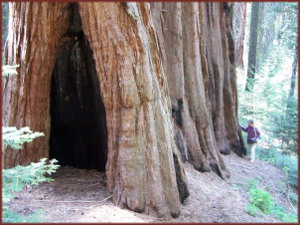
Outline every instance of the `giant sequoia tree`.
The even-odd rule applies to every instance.
[[[154,25],[157,32],[165,73],[167,77],[172,105],[173,115],[176,119],[176,138],[183,153],[187,152],[187,157],[197,170],[204,171],[213,170],[223,177],[227,170],[219,153],[229,154],[231,149],[239,155],[245,154],[245,148],[241,136],[237,119],[237,100],[235,71],[234,48],[232,33],[232,4],[224,3],[169,3],[151,3]]]
[[[26,145],[22,151],[6,150],[4,157],[4,168],[39,160],[43,157],[55,157],[63,164],[71,165],[82,168],[94,168],[106,171],[109,191],[113,193],[113,203],[138,212],[154,213],[159,216],[177,216],[180,212],[180,204],[188,195],[188,185],[183,167],[182,160],[189,160],[197,170],[206,171],[213,170],[224,178],[229,175],[219,152],[227,154],[232,150],[239,155],[245,154],[237,119],[237,100],[235,78],[234,46],[231,31],[232,10],[231,3],[151,3],[151,9],[149,3],[113,3],[91,2],[73,3],[22,2],[10,4],[11,15],[9,25],[10,27],[5,49],[5,64],[20,64],[19,76],[9,76],[3,80],[3,126],[29,126],[32,130],[44,132],[46,136]]]

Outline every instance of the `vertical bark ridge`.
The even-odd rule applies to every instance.
[[[233,8],[234,6],[234,14],[235,14],[233,23],[235,28],[233,32],[235,46],[236,64],[238,66],[244,67],[243,57],[244,49],[244,41],[245,31],[246,17],[246,13],[247,3],[245,2],[235,2]]]
[[[205,20],[202,20],[203,22],[201,33],[203,33],[203,37],[206,47],[207,56],[206,58],[206,62],[209,66],[207,71],[206,71],[209,82],[208,81],[209,98],[211,105],[212,116],[214,123],[214,128],[216,133],[216,137],[221,153],[229,154],[231,150],[240,156],[246,153],[244,143],[241,137],[241,133],[239,128],[237,112],[237,88],[236,83],[235,60],[234,44],[232,36],[232,3],[204,3],[207,4],[211,4],[210,7],[214,9],[214,16],[221,22],[217,24],[220,29],[213,29],[213,26],[207,26],[211,28],[205,31]],[[202,15],[202,19],[206,17],[206,10],[200,5],[200,11]],[[216,48],[222,49],[220,53],[216,52]],[[215,92],[216,86],[219,91]],[[213,53],[208,53],[212,49]]]
[[[150,3],[153,16],[154,25],[159,39],[163,65],[168,81],[172,106],[172,112],[175,124],[176,137],[186,142],[182,144],[178,143],[178,147],[183,154],[183,159],[187,158],[197,170],[204,171],[213,170],[223,178],[229,175],[220,153],[229,154],[231,149],[241,156],[245,149],[238,129],[237,112],[237,106],[234,48],[232,36],[232,13],[230,4],[222,3],[155,3]],[[182,102],[180,107],[178,101]]]
[[[223,3],[223,8],[221,9],[225,18],[222,23],[223,31],[224,35],[226,35],[227,39],[223,39],[223,44],[228,51],[228,53],[223,55],[224,61],[226,66],[223,93],[224,91],[224,117],[226,122],[225,125],[226,135],[228,142],[229,148],[235,152],[238,156],[246,155],[246,150],[239,125],[238,118],[238,109],[236,69],[236,64],[235,49],[233,37],[233,3]]]
[[[148,3],[125,3],[79,2],[79,8],[83,30],[92,50],[102,98],[106,113],[108,160],[106,166],[108,181],[108,188],[113,194],[113,202],[118,205],[139,212],[151,213],[161,217],[178,216],[180,212],[180,204],[188,195],[187,179],[181,161],[189,160],[197,170],[204,171],[212,170],[224,178],[229,175],[219,152],[228,153],[231,149],[238,154],[243,153],[243,145],[237,119],[237,99],[235,77],[234,47],[232,39],[231,3],[151,3],[151,11]],[[50,116],[50,94],[51,78],[60,43],[64,41],[63,35],[69,27],[70,3],[27,3],[11,3],[12,10],[11,29],[5,51],[7,64],[20,64],[19,75],[4,78],[3,87],[3,125],[29,126],[32,130],[44,132],[46,136],[26,145],[24,150],[18,152],[8,150],[5,156],[5,167],[28,163],[49,155]]]
[[[8,168],[18,164],[26,165],[32,161],[37,161],[43,157],[48,157],[49,153],[50,121],[50,84],[52,71],[54,66],[60,39],[67,29],[69,20],[69,14],[67,10],[68,3],[60,4],[54,3],[11,2],[10,9],[11,14],[9,27],[10,27],[5,49],[5,63],[12,65],[19,64],[18,73],[20,74],[16,76],[9,76],[3,79],[3,116],[2,121],[4,126],[15,126],[19,128],[25,126],[29,126],[31,130],[44,132],[45,136],[25,145],[23,151],[18,151],[7,148],[4,155],[4,163],[3,167]],[[50,11],[54,13],[47,13]]]
[[[159,56],[158,45],[155,32],[151,24],[151,15],[147,3],[102,3],[79,3],[83,25],[83,29],[89,41],[94,53],[94,57],[101,86],[101,93],[106,110],[109,141],[108,146],[108,161],[106,166],[109,190],[114,193],[113,201],[119,205],[140,212],[154,213],[160,216],[178,216],[180,209],[179,193],[176,178],[174,161],[173,157],[175,144],[173,138],[173,133],[169,109],[168,91]],[[179,173],[186,182],[183,168]],[[121,124],[120,128],[114,128],[114,124]],[[108,58],[115,58],[114,62]],[[94,11],[90,12],[91,7]],[[177,166],[181,166],[180,162]]]

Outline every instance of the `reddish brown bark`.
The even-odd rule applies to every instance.
[[[107,147],[108,151],[106,169],[109,191],[113,192],[113,203],[138,212],[152,213],[160,217],[178,216],[180,212],[180,203],[188,196],[187,182],[178,152],[175,144],[170,111],[170,103],[166,79],[161,64],[155,32],[151,24],[151,16],[148,3],[110,3],[92,2],[78,4],[83,30],[92,51],[101,92],[102,99],[106,113],[106,123],[108,135]],[[74,39],[65,35],[69,26],[70,16],[73,12],[70,3],[13,3],[11,7],[12,11],[11,30],[6,49],[7,64],[20,64],[19,76],[4,78],[3,101],[4,108],[3,125],[8,126],[29,126],[32,130],[44,132],[46,136],[27,145],[20,152],[6,150],[4,167],[11,167],[20,164],[27,164],[49,155],[50,112],[50,99],[51,77],[59,48],[65,48],[63,43]]]
[[[71,3],[39,3],[12,3],[11,8],[12,12],[11,29],[6,48],[6,63],[11,64],[20,64],[18,76],[5,78],[3,88],[3,126],[29,126],[31,130],[44,132],[46,136],[26,145],[24,149],[18,152],[7,149],[4,160],[6,168],[35,161],[49,156],[50,114],[50,100],[51,78],[54,69],[57,56],[62,60],[69,59],[77,66],[95,67],[93,71],[85,74],[95,73],[98,78],[93,80],[98,84],[105,111],[107,134],[107,157],[106,170],[109,191],[113,193],[113,202],[118,205],[139,212],[152,213],[161,217],[178,216],[180,212],[180,204],[188,195],[187,182],[181,160],[188,160],[200,171],[214,171],[224,178],[229,175],[219,152],[228,153],[231,149],[241,156],[244,151],[237,120],[237,101],[235,77],[234,46],[231,32],[232,10],[230,3],[151,3],[151,11],[148,3],[120,3],[82,2],[78,3],[79,12],[78,17],[82,23],[81,28],[87,41],[81,42],[81,47],[89,45],[94,63],[88,62],[81,64],[67,57],[69,53],[64,49],[71,48],[80,51],[76,46],[78,36],[69,36],[70,22],[74,8]],[[54,71],[57,79],[66,73]],[[85,60],[91,60],[88,53]],[[58,62],[63,67],[65,62]],[[67,100],[70,95],[63,95]],[[173,117],[173,123],[171,117],[171,108]]]
[[[179,200],[174,167],[173,154],[178,158],[174,141],[171,121],[169,117],[167,84],[163,72],[160,61],[155,32],[151,24],[151,17],[148,5],[143,3],[139,4],[133,3],[126,4],[120,3],[80,3],[80,12],[83,22],[83,28],[93,51],[99,53],[94,57],[101,87],[101,93],[106,110],[108,135],[108,155],[107,170],[109,190],[114,191],[114,200],[117,204],[126,206],[136,211],[143,211],[156,210],[159,215],[166,215],[170,213],[174,216],[179,215]],[[181,177],[185,179],[182,172]],[[179,162],[177,166],[181,167]]]
[[[12,2],[10,5],[9,33],[5,49],[5,63],[11,65],[19,64],[18,73],[20,75],[4,78],[2,87],[3,95],[3,113],[2,122],[3,126],[14,126],[19,127],[29,126],[31,130],[36,131],[44,132],[45,136],[25,145],[23,150],[18,151],[10,149],[6,150],[4,156],[4,163],[3,167],[8,168],[20,164],[26,165],[32,161],[38,161],[40,158],[49,156],[50,118],[50,86],[51,76],[55,61],[61,36],[65,33],[68,27],[69,19],[69,13],[67,9],[68,4],[19,2],[21,3]]]
[[[228,174],[219,152],[227,154],[232,150],[239,155],[245,154],[245,149],[238,126],[237,113],[237,95],[235,71],[235,60],[234,45],[232,35],[232,5],[227,3],[156,3],[151,3],[154,25],[158,35],[164,68],[168,81],[172,102],[173,116],[177,122],[175,129],[177,133],[176,138],[183,141],[177,141],[182,152],[194,166],[197,170],[206,171],[213,169],[223,177]]]

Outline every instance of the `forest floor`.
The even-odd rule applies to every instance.
[[[164,222],[179,223],[197,222],[198,223],[210,223],[217,222],[226,223],[251,222],[255,223],[268,222],[282,222],[271,216],[255,217],[250,215],[247,211],[246,205],[249,203],[248,186],[248,180],[260,179],[259,187],[266,189],[274,198],[277,204],[291,212],[296,213],[293,208],[286,195],[287,191],[282,182],[287,183],[284,172],[280,169],[266,162],[257,160],[253,164],[246,158],[241,158],[233,154],[223,157],[231,176],[228,180],[223,180],[214,173],[201,173],[197,171],[188,163],[185,164],[185,169],[189,182],[190,192],[190,196],[182,206],[181,215],[177,218],[168,221],[143,214],[135,213],[126,209],[121,209],[113,205],[111,201],[111,195],[107,192],[105,174],[98,171],[77,169],[70,167],[61,167],[54,177],[55,181],[50,183],[46,183],[33,187],[26,187],[20,192],[16,196],[9,204],[11,210],[22,215],[27,215],[39,209],[45,212],[43,216],[45,222],[59,223],[76,222],[124,222],[131,223],[135,222],[158,223]]]

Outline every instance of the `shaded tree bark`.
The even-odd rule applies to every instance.
[[[135,211],[154,211],[161,216],[171,215],[176,217],[180,212],[177,184],[174,166],[178,166],[177,172],[181,174],[177,179],[182,180],[183,186],[186,184],[173,137],[173,132],[168,108],[169,102],[167,84],[162,68],[157,46],[157,42],[154,30],[151,24],[151,16],[147,3],[80,3],[80,12],[83,23],[83,29],[94,53],[98,53],[94,57],[101,87],[101,92],[107,115],[108,143],[108,160],[107,165],[108,187],[114,194],[114,202],[122,206],[126,206]],[[187,189],[183,187],[184,191],[183,196],[187,196]],[[173,154],[177,160],[174,165]],[[102,22],[98,24],[98,17]]]
[[[9,11],[8,2],[4,2],[0,3],[2,4],[2,51],[3,53],[5,42],[7,37],[8,31],[8,25]]]
[[[296,44],[294,48],[294,57],[292,67],[292,72],[290,82],[290,87],[287,99],[287,106],[285,112],[284,118],[283,131],[285,135],[282,136],[282,141],[281,139],[282,144],[286,143],[287,147],[289,145],[292,138],[290,126],[293,117],[293,115],[295,119],[295,106],[295,102],[294,95],[296,83],[296,79],[298,66],[298,42],[296,42]]]
[[[232,10],[231,5],[216,3],[167,3],[152,2],[151,7],[155,28],[157,32],[164,68],[168,81],[172,105],[173,117],[175,121],[176,141],[183,156],[192,163],[197,170],[204,171],[213,170],[224,178],[229,175],[219,152],[227,154],[232,150],[240,155],[245,154],[245,148],[238,125],[237,114],[237,98],[235,78],[234,47],[232,36]]]
[[[254,82],[256,67],[257,46],[258,32],[258,25],[259,11],[259,7],[260,3],[258,2],[253,2],[251,8],[251,15],[250,28],[250,32],[249,37],[250,35],[249,44],[248,62],[247,77],[245,89],[247,91],[253,91]]]
[[[233,8],[234,12],[233,21],[233,31],[235,50],[235,58],[236,66],[244,67],[243,57],[244,51],[244,39],[245,33],[246,17],[246,13],[247,3],[245,2],[235,2]]]
[[[292,71],[290,87],[288,97],[288,104],[290,99],[291,98],[294,96],[296,81],[296,77],[298,65],[298,42],[296,42],[296,44],[294,48],[295,48],[294,57],[292,67]],[[289,105],[288,106],[289,108]]]
[[[150,11],[147,3],[110,3],[94,2],[86,3],[80,2],[79,9],[83,31],[92,51],[103,103],[106,113],[106,122],[108,135],[106,172],[108,181],[108,188],[113,194],[113,202],[117,205],[139,212],[152,213],[161,217],[178,216],[180,212],[180,204],[188,195],[187,181],[175,143],[170,112],[170,103],[166,79],[161,64],[155,33],[151,23]],[[50,100],[51,78],[58,53],[61,44],[69,40],[65,35],[68,29],[72,7],[70,3],[38,3],[25,2],[11,4],[11,16],[10,21],[12,29],[9,34],[5,55],[7,64],[20,64],[18,76],[5,78],[3,85],[3,126],[29,126],[32,130],[44,132],[46,138],[40,138],[30,144],[26,144],[22,151],[14,151],[6,148],[4,168],[21,164],[25,165],[32,161],[38,161],[41,157],[49,157],[50,113]]]

